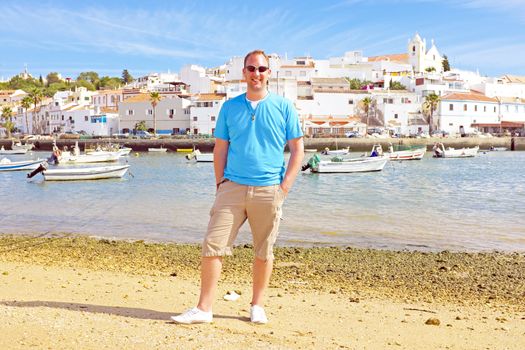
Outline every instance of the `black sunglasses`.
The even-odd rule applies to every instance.
[[[257,70],[259,73],[263,73],[267,71],[269,68],[270,67],[262,66],[256,67],[252,65],[250,65],[245,67],[248,71],[253,73],[254,72]]]

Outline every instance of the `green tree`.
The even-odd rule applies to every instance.
[[[49,87],[51,84],[56,83],[62,82],[62,80],[57,72],[50,72],[46,77],[47,86]]]
[[[121,79],[117,77],[113,77],[105,76],[100,79],[100,82],[98,88],[101,89],[116,89],[120,87],[122,83]]]
[[[131,83],[134,80],[130,73],[129,73],[127,69],[124,69],[122,73],[122,82],[125,84]]]
[[[87,80],[77,80],[75,84],[75,86],[80,87],[84,87],[89,90],[91,91],[95,91],[96,89],[96,85]]]
[[[12,121],[12,114],[13,112],[11,108],[5,105],[2,109],[2,115],[1,113],[2,118],[4,121],[4,127],[6,128],[7,134],[7,138],[10,139],[11,137],[11,133],[14,129],[14,124]]]
[[[63,91],[68,90],[69,87],[67,83],[63,81],[61,81],[59,82],[53,83],[48,86],[44,91],[44,94],[47,96],[51,97],[58,91]]]
[[[433,130],[433,114],[437,107],[440,101],[440,97],[436,94],[435,93],[431,93],[426,96],[425,97],[425,101],[423,104],[423,108],[426,113],[429,117],[428,121],[429,129],[429,134],[431,134]]]
[[[29,130],[29,125],[27,112],[28,110],[31,106],[33,102],[31,96],[27,95],[21,101],[21,105],[23,109],[24,107],[25,117],[26,129],[26,133],[30,133]]]
[[[351,90],[360,90],[367,86],[368,86],[373,83],[371,81],[356,79],[357,78],[349,79],[351,78],[346,78],[347,81]]]
[[[153,108],[153,132],[156,137],[156,107],[161,100],[161,97],[159,93],[157,92],[151,92],[150,95],[150,102]]]
[[[393,90],[406,90],[406,86],[402,85],[400,82],[394,81],[390,81],[390,89]]]
[[[446,73],[446,71],[450,71],[450,66],[448,58],[446,55],[443,55],[442,66],[443,64],[443,69]]]
[[[137,122],[135,125],[134,129],[138,131],[147,131],[146,122],[146,121],[142,120],[144,121]]]
[[[93,71],[89,71],[87,72],[81,72],[77,78],[77,81],[85,81],[90,82],[94,86],[98,83],[100,79],[98,73]]]
[[[436,71],[435,67],[428,67],[424,70],[427,72],[434,72]]]

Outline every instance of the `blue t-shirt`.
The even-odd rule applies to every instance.
[[[284,176],[285,171],[284,148],[288,140],[294,139],[303,136],[297,113],[291,101],[273,93],[269,93],[264,99],[260,101],[254,110],[246,98],[246,94],[242,94],[224,103],[219,114],[214,134],[215,137],[229,142],[229,146],[226,166],[224,172],[224,177],[236,183],[252,186],[264,186],[280,184]]]

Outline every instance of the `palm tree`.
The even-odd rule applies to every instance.
[[[37,109],[37,104],[43,100],[43,95],[44,97],[42,90],[38,88],[34,88],[30,90],[29,95],[34,104],[33,122],[32,123],[33,128],[34,130],[34,126],[36,123],[36,118],[35,120]],[[32,129],[31,133],[34,133]]]
[[[371,97],[366,97],[361,100],[362,109],[364,110],[364,111],[366,115],[366,126],[367,130],[365,132],[365,137],[367,132],[369,123],[369,116],[370,106],[372,105],[372,101],[373,102]]]
[[[10,107],[6,106],[2,108],[2,112],[1,117],[5,120],[4,125],[6,129],[7,133],[7,138],[10,139],[11,137],[11,132],[13,129],[14,125],[11,120],[12,116],[12,110]]]
[[[424,109],[426,109],[429,114],[428,125],[429,123],[429,134],[430,136],[433,130],[433,114],[437,107],[440,101],[440,97],[436,94],[435,93],[431,93],[426,96],[425,97],[425,101],[423,104]]]
[[[27,111],[31,106],[31,105],[33,102],[32,98],[28,95],[29,96],[26,96],[22,99],[21,104],[22,108],[24,108],[25,113],[26,131],[29,135],[29,125],[28,120]]]
[[[151,92],[150,95],[150,102],[153,108],[153,132],[156,137],[156,107],[159,102],[160,102],[161,98],[160,94],[157,92]]]

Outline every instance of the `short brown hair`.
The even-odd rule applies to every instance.
[[[258,49],[259,50],[254,50],[250,52],[245,56],[244,61],[244,67],[246,67],[246,63],[248,58],[252,55],[263,55],[266,60],[268,64],[268,66],[270,65],[269,58],[266,53],[262,50]]]

